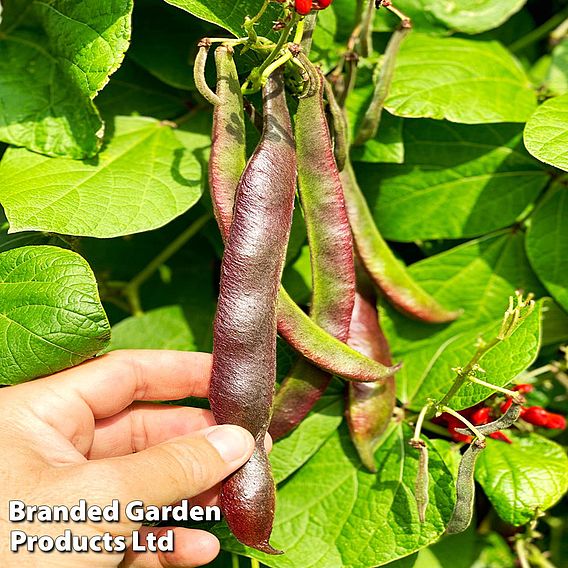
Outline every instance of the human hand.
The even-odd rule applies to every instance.
[[[211,356],[203,353],[140,350],[114,352],[46,378],[0,390],[0,566],[28,566],[137,567],[146,568],[199,566],[211,561],[219,552],[217,538],[205,531],[181,528],[174,528],[175,548],[174,552],[79,553],[11,552],[9,548],[10,532],[17,529],[32,535],[60,536],[66,528],[76,535],[94,536],[108,533],[129,537],[141,526],[124,515],[124,505],[134,500],[158,506],[171,504],[189,497],[192,505],[208,505],[216,501],[219,482],[247,461],[254,449],[254,439],[247,431],[236,426],[216,426],[210,410],[154,404],[144,401],[181,399],[188,396],[207,397],[211,367]],[[18,499],[30,505],[77,505],[80,499],[103,507],[118,499],[121,506],[120,522],[55,523],[23,522],[15,524],[8,521],[8,501]],[[169,529],[162,527],[144,527],[139,531],[142,538],[151,531],[160,537]]]

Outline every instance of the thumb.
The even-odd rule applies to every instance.
[[[87,473],[83,471],[83,483],[88,482],[91,496],[94,489],[97,494],[95,499],[99,500],[102,493],[111,499],[118,498],[123,504],[135,500],[141,500],[149,504],[164,505],[197,495],[214,486],[246,462],[254,450],[254,438],[246,429],[232,425],[222,425],[205,429],[188,436],[174,438],[138,453],[122,457],[94,461],[82,466],[91,469]],[[97,485],[102,491],[96,491]]]

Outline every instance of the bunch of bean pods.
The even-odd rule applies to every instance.
[[[220,503],[229,528],[242,543],[273,555],[280,552],[270,545],[275,505],[275,487],[263,440],[268,430],[276,440],[289,434],[313,408],[334,375],[349,381],[346,413],[352,439],[366,468],[376,470],[373,455],[376,443],[390,421],[395,404],[394,375],[398,367],[393,365],[386,340],[380,329],[376,307],[377,293],[407,315],[431,323],[449,322],[459,315],[443,308],[413,281],[402,262],[398,261],[380,235],[356,179],[349,157],[345,119],[326,78],[305,56],[299,58],[310,86],[300,95],[292,127],[282,65],[271,71],[262,88],[263,125],[260,140],[251,157],[247,157],[243,92],[230,41],[215,48],[217,83],[215,93],[204,86],[203,76],[197,82],[207,99],[215,105],[209,178],[214,213],[226,247],[222,261],[218,307],[214,325],[213,370],[210,397],[212,411],[218,423],[232,423],[247,428],[257,440],[252,459],[222,484]],[[297,305],[280,285],[297,191],[305,218],[314,286],[308,315]],[[275,394],[277,333],[301,355]],[[331,1],[296,2],[295,7],[298,13],[327,7]],[[203,41],[195,73],[202,73],[209,43]],[[329,128],[326,105],[333,116],[333,131]]]

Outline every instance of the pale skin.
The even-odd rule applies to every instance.
[[[200,409],[156,404],[150,401],[181,399],[188,396],[207,397],[212,363],[210,354],[168,351],[130,350],[114,352],[52,376],[16,386],[0,389],[0,566],[28,567],[85,567],[175,568],[200,566],[213,560],[219,552],[219,542],[211,533],[195,529],[175,528],[175,551],[171,553],[135,553],[130,550],[126,554],[90,553],[78,556],[74,554],[9,552],[9,532],[15,528],[29,534],[59,536],[67,527],[75,534],[91,536],[106,533],[129,536],[137,529],[163,534],[165,527],[142,527],[121,515],[121,523],[9,523],[8,518],[8,500],[19,499],[29,504],[73,505],[83,498],[90,504],[105,506],[117,498],[123,506],[134,499],[161,507],[189,497],[191,504],[208,505],[216,503],[220,481],[247,461],[253,451],[254,439],[247,431],[236,426],[216,426],[211,412]]]

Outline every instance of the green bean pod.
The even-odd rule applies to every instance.
[[[390,374],[384,381],[377,383],[349,383],[347,397],[346,416],[352,441],[364,466],[372,472],[377,472],[374,456],[374,452],[381,437],[391,420],[396,401],[394,374]],[[354,309],[349,331],[348,344],[355,349],[373,359],[387,366],[392,365],[388,343],[380,327],[375,298],[365,296],[358,292],[356,296]]]
[[[476,425],[476,430],[481,434],[489,436],[489,435],[510,427],[518,420],[521,414],[523,406],[522,402],[513,402],[505,413],[496,420],[484,425]],[[476,434],[468,428],[456,428],[455,431],[461,434],[472,436]]]
[[[296,157],[293,133],[285,95],[283,76],[280,68],[271,76],[263,89],[264,127],[262,137],[241,178],[237,190],[233,219],[222,262],[219,299],[214,325],[214,342],[210,400],[213,413],[219,424],[231,423],[247,428],[256,440],[255,450],[250,460],[221,484],[220,504],[230,529],[242,543],[269,554],[281,553],[269,544],[273,524],[275,503],[275,486],[264,445],[264,441],[270,419],[276,375],[277,297],[290,232],[296,187]]]
[[[463,455],[459,464],[456,486],[456,502],[452,516],[446,529],[446,534],[455,534],[465,531],[469,526],[473,517],[474,508],[475,486],[474,473],[477,459],[485,447],[485,443],[474,440]]]
[[[360,382],[371,382],[383,380],[400,369],[400,364],[389,367],[370,359],[332,336],[320,327],[304,312],[295,303],[282,287],[279,294],[278,330],[281,336],[304,357],[321,369],[351,381]]]
[[[442,306],[413,280],[406,268],[394,255],[380,234],[364,197],[359,187],[352,165],[348,159],[341,175],[344,190],[347,211],[353,233],[356,250],[366,270],[373,281],[387,299],[398,309],[411,316],[423,321],[431,323],[443,323],[455,320],[462,313],[458,311],[449,311]]]
[[[228,236],[232,221],[236,190],[247,163],[243,98],[237,71],[233,58],[233,49],[229,46],[220,45],[215,52],[215,57],[217,73],[216,95],[221,102],[214,109],[212,135],[212,144],[209,165],[209,181],[214,213],[222,235]]]
[[[366,112],[354,142],[354,146],[362,145],[376,136],[384,108],[384,105],[389,93],[394,74],[396,59],[402,43],[411,30],[411,26],[407,25],[401,27],[394,31],[387,45],[380,69],[379,77],[376,83],[372,100]]]
[[[324,105],[324,76],[305,59],[305,64],[312,67],[313,95],[300,99],[295,120],[295,131],[298,167],[299,192],[305,220],[310,248],[312,272],[312,296],[310,316],[315,323],[341,341],[347,340],[355,299],[355,275],[352,237],[346,212],[342,186],[334,157],[331,138],[327,123]],[[276,395],[270,433],[276,439],[285,435],[302,420],[321,396],[331,381],[332,375],[314,367],[306,359],[299,359]]]
[[[215,214],[223,240],[227,240],[232,222],[235,197],[238,183],[246,164],[245,124],[237,71],[232,60],[232,48],[220,45],[215,52],[218,76],[217,96],[223,103],[215,106],[211,156],[209,166],[209,182]],[[387,369],[350,348],[313,322],[290,297],[284,289],[280,288],[278,299],[278,329],[283,338],[287,341],[303,356],[325,371],[341,376],[349,380],[364,381],[378,381],[389,373]]]
[[[424,523],[426,519],[426,513],[429,502],[429,475],[428,471],[429,467],[429,455],[428,448],[423,440],[411,440],[411,445],[419,451],[419,461],[417,474],[415,482],[415,498],[418,509],[420,523]]]

